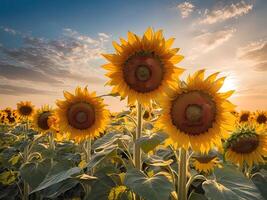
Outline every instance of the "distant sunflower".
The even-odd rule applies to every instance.
[[[251,115],[250,111],[241,111],[238,115],[238,123],[245,123],[250,121],[251,119]]]
[[[244,162],[246,162],[250,167],[254,164],[257,164],[261,162],[264,163],[264,161],[263,156],[267,156],[267,136],[265,132],[266,131],[263,126],[261,126],[250,123],[251,124],[240,124],[239,126],[228,139],[225,144],[225,156],[226,160],[229,160],[239,165],[239,166],[243,166]]]
[[[36,111],[36,112],[33,119],[33,124],[36,130],[37,130],[41,133],[53,132],[55,130],[51,129],[51,124],[49,122],[49,118],[54,115],[54,111],[47,105],[45,105]]]
[[[267,125],[267,112],[265,111],[256,111],[254,115],[255,122],[259,124],[266,125]]]
[[[14,125],[17,121],[16,117],[14,115],[14,110],[13,110],[9,107],[8,107],[2,111],[6,114],[4,114],[2,119],[3,121],[3,123],[10,125]]]
[[[170,137],[168,141],[169,142],[177,147],[183,147],[187,149],[191,146],[194,151],[207,152],[215,145],[220,145],[222,138],[226,138],[228,135],[228,130],[232,129],[235,117],[230,112],[234,109],[234,105],[227,100],[233,93],[235,91],[230,91],[223,93],[219,93],[218,90],[222,87],[225,77],[220,78],[216,80],[218,73],[214,73],[204,80],[204,69],[196,72],[193,76],[189,76],[183,87],[173,90],[170,94],[170,99],[161,101],[161,104],[163,109],[163,113],[160,117],[157,123],[160,128],[166,130]]]
[[[165,41],[161,30],[155,32],[149,27],[142,37],[138,36],[132,32],[128,32],[128,41],[121,38],[121,45],[113,41],[113,45],[116,50],[116,54],[105,54],[103,55],[110,63],[103,65],[103,68],[110,71],[105,75],[111,79],[107,84],[113,86],[112,93],[119,93],[123,98],[128,97],[128,104],[134,104],[136,100],[147,107],[152,99],[156,99],[160,96],[167,93],[172,86],[177,84],[177,77],[185,70],[175,67],[175,64],[179,63],[184,57],[176,53],[180,50],[177,48],[171,48],[175,38],[171,38]]]
[[[208,174],[209,173],[214,170],[215,167],[219,167],[220,169],[221,165],[219,159],[217,156],[218,155],[210,154],[200,154],[197,156],[193,156],[193,165],[195,169],[199,172],[203,172]]]
[[[57,112],[59,119],[59,126],[62,131],[70,133],[70,138],[74,139],[79,141],[91,137],[95,137],[99,136],[100,132],[104,130],[109,120],[109,111],[105,109],[105,104],[104,106],[102,98],[97,97],[95,92],[89,93],[86,86],[83,90],[79,87],[77,87],[74,95],[68,92],[64,91],[65,100],[58,100],[56,103],[58,107]]]
[[[17,111],[19,116],[22,117],[27,117],[29,118],[33,116],[34,112],[34,107],[30,101],[24,101],[26,102],[20,101],[22,102],[17,103]]]
[[[6,121],[7,113],[3,110],[1,110],[0,113],[0,124],[4,124]]]

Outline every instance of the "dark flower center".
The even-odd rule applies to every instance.
[[[19,110],[22,115],[27,116],[31,114],[32,112],[32,107],[28,106],[22,106],[22,108],[21,106]]]
[[[247,137],[241,137],[237,139],[232,142],[230,148],[231,146],[232,151],[237,152],[235,153],[245,154],[253,152],[257,148],[259,144],[259,140],[258,136],[254,135],[256,136],[249,136],[251,137],[245,136]]]
[[[266,123],[267,119],[265,115],[264,114],[260,114],[257,118],[258,119],[256,119],[259,124],[263,124]]]
[[[240,118],[240,122],[247,122],[249,117],[249,114],[247,113],[245,113],[241,115]]]
[[[187,134],[192,136],[199,135],[206,132],[210,128],[211,128],[216,116],[216,104],[208,94],[198,91],[189,91],[191,92],[184,93],[180,95],[172,102],[171,115],[172,121],[175,126],[180,130]]]
[[[84,102],[79,102],[81,103],[76,103],[71,106],[68,111],[67,115],[69,124],[74,128],[82,130],[85,129],[89,128],[94,124],[95,120],[95,112],[93,106],[88,103]]]
[[[123,69],[123,74],[125,82],[127,83],[130,88],[138,92],[144,93],[149,92],[150,92],[156,89],[160,86],[163,79],[163,75],[164,73],[161,62],[160,61],[158,57],[156,57],[153,53],[149,53],[141,52],[132,56],[126,61],[124,66]]]
[[[51,113],[48,111],[44,111],[46,112],[41,113],[38,118],[38,127],[44,130],[48,130],[49,129],[48,120],[50,115],[51,117]]]

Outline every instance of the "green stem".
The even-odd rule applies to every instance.
[[[85,147],[85,160],[87,164],[90,162],[91,158],[91,141],[92,143],[91,138],[90,136],[84,143]],[[89,195],[91,191],[91,186],[89,184],[85,184],[84,188],[85,190],[85,198],[83,199],[86,199],[84,200],[89,199]],[[87,168],[87,172],[86,172],[87,174],[92,176],[93,174],[93,169],[91,169]]]
[[[180,148],[179,153],[179,164],[178,166],[179,170],[178,187],[177,191],[178,197],[179,200],[187,200],[187,194],[186,190],[187,176],[186,177],[187,171],[187,160],[186,155],[187,153],[185,149],[184,148]]]
[[[29,198],[29,186],[26,181],[23,181],[23,200],[28,200]],[[29,152],[29,145],[26,145],[25,149],[24,150],[24,162],[25,164],[28,160]],[[25,140],[27,140],[28,133],[29,129],[29,121],[27,116],[26,120],[25,135]]]
[[[136,134],[134,140],[134,160],[135,166],[137,169],[142,170],[141,167],[141,151],[140,146],[136,143],[139,138],[141,137],[142,129],[142,107],[140,103],[138,101],[137,106],[137,121]]]
[[[54,153],[55,149],[55,143],[54,136],[53,132],[49,132],[48,135],[49,145],[52,152]],[[53,166],[54,160],[55,159],[51,158],[51,166]]]

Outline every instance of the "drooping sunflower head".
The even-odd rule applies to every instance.
[[[17,111],[19,116],[23,117],[27,117],[29,118],[33,116],[34,112],[34,107],[30,101],[24,101],[26,102],[20,101],[22,102],[17,103]]]
[[[256,111],[254,114],[254,119],[257,124],[266,125],[267,125],[267,112],[265,111]]]
[[[229,160],[234,163],[242,167],[244,163],[246,163],[250,166],[254,165],[252,164],[257,164],[261,162],[264,162],[263,157],[267,155],[267,140],[266,129],[262,126],[257,125],[252,123],[242,123],[244,124],[240,124],[230,137],[227,140],[224,145],[225,151],[225,156],[226,160]]]
[[[213,152],[205,153],[206,154],[199,153],[192,156],[193,160],[193,165],[195,169],[199,172],[203,172],[207,174],[213,171],[215,167],[219,167],[220,169],[221,165],[219,159],[217,156],[217,154]]]
[[[103,55],[110,63],[103,65],[103,68],[109,71],[106,75],[111,79],[107,84],[113,86],[112,93],[119,93],[122,98],[128,97],[128,104],[134,104],[136,100],[146,106],[150,105],[150,99],[156,99],[160,96],[167,93],[172,86],[177,84],[178,77],[183,71],[182,69],[174,66],[182,60],[183,56],[177,54],[179,49],[171,47],[175,39],[173,38],[167,40],[163,37],[162,30],[155,32],[149,27],[142,37],[138,36],[134,33],[128,32],[128,41],[121,38],[121,45],[113,41],[113,45],[116,50],[116,54],[105,54]]]
[[[79,141],[91,137],[95,137],[99,136],[100,132],[104,130],[109,120],[109,111],[106,109],[102,99],[96,96],[96,92],[89,93],[86,86],[84,89],[77,87],[74,95],[68,92],[64,91],[65,100],[58,100],[56,103],[58,107],[57,111],[57,115],[59,119],[59,126],[61,131],[68,132],[72,135],[70,135],[71,138]]]
[[[170,137],[169,140],[173,145],[187,149],[191,146],[194,151],[207,152],[214,146],[220,145],[222,138],[226,138],[228,135],[228,130],[233,129],[234,117],[230,112],[234,109],[234,105],[226,99],[232,95],[233,91],[229,91],[224,93],[219,93],[218,90],[222,87],[225,77],[220,78],[216,80],[218,73],[212,74],[204,80],[204,70],[199,70],[194,75],[188,77],[187,81],[182,88],[178,88],[170,93],[170,99],[162,101],[161,104],[163,109],[163,113],[158,122],[159,127],[166,130]]]
[[[251,115],[250,111],[241,111],[238,115],[238,123],[246,123],[250,121],[251,121],[251,119],[252,115]]]
[[[35,113],[33,122],[35,129],[39,131],[41,133],[53,132],[54,131],[51,127],[51,123],[49,122],[50,116],[51,118],[54,114],[54,111],[48,105],[44,105],[39,109]]]

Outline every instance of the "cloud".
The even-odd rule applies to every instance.
[[[201,33],[194,37],[192,41],[194,45],[190,54],[192,54],[188,57],[190,57],[192,61],[202,54],[208,53],[209,52],[217,48],[223,44],[230,39],[233,35],[235,31],[235,29],[231,28],[227,29],[221,30],[218,31],[212,32],[205,31]]]
[[[11,79],[31,81],[32,82],[45,82],[49,84],[54,83],[60,83],[64,84],[67,79],[80,82],[88,82],[92,80],[94,84],[104,83],[104,79],[100,77],[99,70],[94,67],[93,64],[96,60],[101,58],[101,53],[105,52],[105,44],[110,37],[104,33],[98,33],[98,38],[94,39],[71,29],[64,29],[61,37],[53,40],[51,40],[20,34],[24,44],[18,48],[7,48],[3,46],[0,46],[0,60],[2,61],[0,64],[0,76]],[[13,31],[8,31],[12,34],[13,34]]]
[[[261,41],[253,42],[252,42],[244,46],[239,48],[237,52],[238,59],[242,61],[250,62],[250,64],[254,70],[259,71],[267,71],[267,40],[259,40]]]
[[[253,6],[252,4],[249,4],[244,1],[240,1],[240,2],[234,4],[233,2],[231,5],[227,5],[223,7],[212,9],[214,10],[208,10],[207,8],[201,20],[200,18],[199,24],[213,24],[219,22],[220,22],[233,18],[237,18],[246,14],[252,10]]]
[[[2,63],[0,61],[0,76],[10,80],[26,80],[36,82],[52,83],[56,84],[59,83],[63,83],[63,82],[49,76],[48,76],[41,72],[35,71],[37,70],[29,69],[24,67],[20,67],[13,65]]]
[[[188,2],[185,1],[185,2],[178,4],[177,7],[180,11],[182,19],[183,18],[187,18],[193,11],[195,7],[192,3]]]
[[[19,33],[13,29],[6,27],[1,26],[0,29],[1,29],[5,32],[13,35],[15,35]]]
[[[16,96],[20,96],[33,95],[31,94],[38,95],[44,95],[44,94],[48,95],[52,95],[56,94],[55,92],[47,90],[43,90],[37,89],[30,87],[14,86],[15,85],[0,84],[0,94],[11,95]]]

